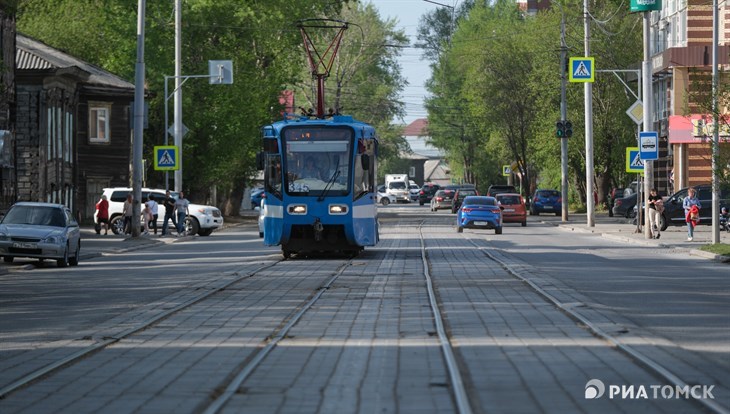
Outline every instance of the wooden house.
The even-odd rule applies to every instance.
[[[130,107],[134,98],[134,85],[113,74],[38,41],[18,33],[16,39],[16,126],[14,156],[17,176],[15,193],[17,200],[57,202],[69,206],[77,215],[81,221],[90,222],[94,213],[94,207],[104,187],[129,186],[132,138],[130,119]]]

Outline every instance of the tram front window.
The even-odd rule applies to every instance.
[[[286,177],[285,187],[289,195],[298,196],[345,195],[350,193],[349,184],[352,132],[349,128],[297,128],[284,130]]]

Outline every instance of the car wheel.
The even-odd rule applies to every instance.
[[[661,214],[660,218],[660,222],[661,228],[660,226],[661,231],[663,231],[667,229],[668,225],[668,220],[664,214]]]
[[[57,266],[60,268],[68,267],[69,261],[68,255],[70,246],[67,243],[66,249],[65,249],[63,258],[59,259],[57,259]]]
[[[527,226],[527,222],[525,221],[524,221],[521,223],[522,227],[526,227]]]
[[[185,220],[185,234],[188,235],[197,235],[200,229],[197,219],[191,217],[187,217]]]
[[[425,204],[424,202],[420,201],[419,200],[419,205],[422,206]]]
[[[282,250],[282,254],[285,260],[286,259],[290,259],[292,254],[292,252],[288,250]]]
[[[69,259],[69,264],[72,266],[77,266],[80,260],[80,242],[79,240],[74,256],[70,258]]]
[[[390,202],[388,198],[387,197],[383,197],[382,199],[381,197],[381,205],[385,206],[389,205]]]
[[[502,234],[502,227],[499,227],[495,229],[495,234],[500,235]]]
[[[118,215],[111,220],[110,224],[112,232],[116,235],[124,234],[124,220],[123,216],[119,215]]]
[[[4,262],[7,263],[12,263],[14,261],[14,257],[12,256],[4,256],[3,259]]]
[[[555,212],[555,216],[561,216],[561,213],[559,212]]]
[[[457,226],[457,233],[463,233],[463,227],[459,226]]]

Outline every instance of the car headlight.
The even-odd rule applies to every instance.
[[[0,241],[10,241],[10,237],[5,233],[0,232]]]
[[[65,244],[65,237],[60,235],[51,235],[41,240],[41,243],[48,244],[52,244],[61,245]]]
[[[205,215],[209,215],[213,214],[207,209],[205,208],[201,208],[197,210],[198,212],[199,213]]]

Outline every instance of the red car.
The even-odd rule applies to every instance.
[[[527,224],[527,211],[524,199],[521,195],[514,193],[499,193],[495,197],[503,208],[502,212],[503,218],[503,223],[520,223],[524,228]]]

